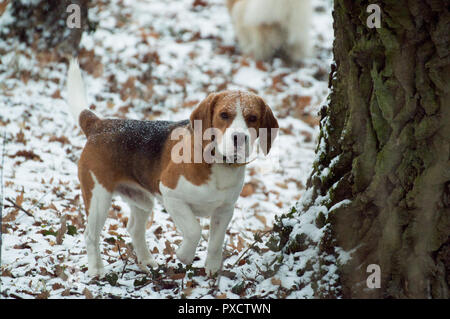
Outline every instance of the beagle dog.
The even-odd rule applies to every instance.
[[[276,53],[281,52],[292,62],[299,62],[304,58],[310,55],[311,48],[309,35],[310,23],[312,12],[311,0],[227,0],[227,5],[231,18],[239,45],[244,53],[252,56],[257,60],[266,60],[274,56]]]
[[[210,216],[210,231],[205,268],[208,276],[220,271],[222,260],[222,247],[227,227],[232,217],[235,205],[243,186],[246,160],[257,137],[265,154],[268,153],[277,133],[278,123],[272,112],[263,99],[254,94],[238,91],[228,91],[210,94],[191,114],[190,119],[177,122],[165,121],[146,121],[115,119],[102,119],[86,108],[87,104],[81,72],[76,60],[72,60],[69,67],[67,83],[68,89],[68,104],[87,139],[78,164],[78,175],[87,216],[87,226],[85,232],[88,260],[88,274],[92,276],[103,276],[104,272],[99,245],[100,235],[110,208],[112,196],[118,194],[129,204],[131,213],[127,226],[141,269],[148,270],[147,266],[158,267],[149,251],[145,238],[146,224],[156,198],[162,203],[183,236],[182,243],[176,252],[178,259],[185,264],[192,263],[201,235],[201,228],[197,218]],[[209,145],[210,157],[195,158],[197,154],[204,154]],[[185,155],[183,162],[178,159],[180,144]],[[215,133],[204,140],[205,133],[212,129]],[[177,138],[180,131],[185,133],[182,140]],[[267,137],[260,134],[267,128]],[[194,135],[200,132],[200,138]]]

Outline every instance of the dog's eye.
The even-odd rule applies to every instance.
[[[248,117],[248,121],[251,122],[256,122],[257,120],[257,116],[253,115],[252,115]]]
[[[224,112],[222,112],[221,114],[220,112],[220,117],[223,119],[228,119],[229,118],[228,113]]]

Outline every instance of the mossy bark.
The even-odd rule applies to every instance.
[[[321,129],[317,159],[307,187],[313,192],[311,203],[322,196],[328,200],[321,203],[329,209],[344,199],[346,204],[330,210],[324,222],[326,230],[320,244],[320,254],[337,256],[337,247],[353,252],[351,260],[338,267],[339,281],[332,290],[320,290],[320,285],[315,285],[317,297],[372,298],[449,298],[450,272],[450,30],[449,2],[445,0],[386,0],[376,2],[381,8],[381,28],[368,28],[366,7],[373,1],[334,0],[334,28],[335,34],[334,51],[335,63],[330,79],[331,94],[327,104],[321,111]],[[369,275],[366,271],[368,264],[378,264],[381,269],[381,288],[368,289],[366,282]],[[330,171],[327,175],[319,174],[326,169]],[[314,279],[320,281],[320,273]]]

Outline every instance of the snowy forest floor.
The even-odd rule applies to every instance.
[[[87,276],[87,259],[83,235],[86,218],[81,199],[76,164],[86,139],[70,117],[66,103],[65,80],[68,62],[64,59],[55,59],[51,53],[37,52],[14,39],[0,40],[0,130],[2,143],[4,203],[2,231],[1,272],[0,298],[181,298],[287,298],[312,297],[312,290],[307,283],[300,286],[293,266],[288,264],[276,270],[270,268],[277,255],[255,240],[271,229],[275,216],[288,211],[302,195],[314,158],[318,129],[317,113],[328,93],[327,87],[333,35],[330,0],[316,0],[311,34],[315,52],[299,66],[289,66],[279,59],[268,62],[256,62],[240,53],[224,0],[195,1],[191,0],[168,1],[115,0],[98,2],[89,14],[99,22],[94,32],[83,34],[79,58],[88,90],[88,100],[102,116],[138,119],[186,119],[197,104],[210,92],[231,89],[251,90],[264,98],[278,117],[281,130],[268,160],[259,159],[248,165],[244,189],[237,203],[233,219],[227,233],[222,276],[214,279],[206,278],[203,267],[206,255],[209,219],[201,219],[203,234],[193,266],[184,267],[173,253],[182,239],[170,217],[158,202],[147,226],[147,242],[160,267],[149,274],[142,272],[137,265],[126,228],[130,208],[119,198],[115,198],[101,236],[101,250],[107,273],[104,279],[92,279]]]

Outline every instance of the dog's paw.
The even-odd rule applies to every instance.
[[[207,275],[209,276],[213,276],[220,271],[221,266],[222,262],[222,258],[218,257],[220,258],[207,258],[205,265],[205,270]]]
[[[152,269],[158,268],[159,265],[158,264],[152,257],[149,257],[144,260],[138,262],[138,267],[145,272],[149,272],[149,268],[153,268]]]
[[[195,256],[195,248],[194,250],[190,249],[186,249],[183,245],[177,249],[176,254],[177,257],[182,263],[187,265],[192,264],[193,261]]]

